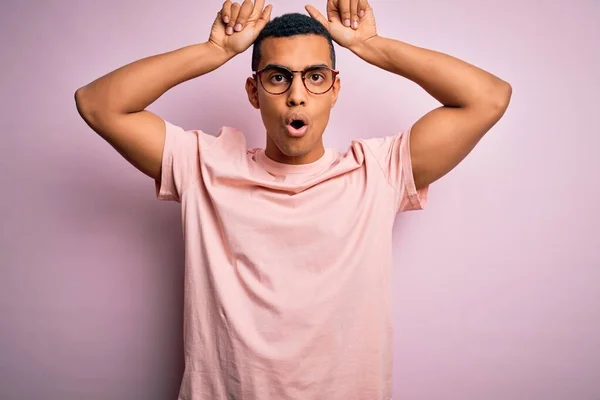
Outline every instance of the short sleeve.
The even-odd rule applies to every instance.
[[[411,129],[405,131],[395,135],[377,138],[373,138],[364,140],[368,147],[376,158],[389,184],[393,187],[397,194],[396,201],[396,209],[397,213],[414,210],[421,210],[426,206],[429,186],[417,190],[416,187],[412,169],[410,149],[410,137]]]
[[[164,146],[161,165],[161,174],[160,179],[155,181],[156,191],[156,195],[159,200],[167,200],[180,202],[183,192],[191,185],[197,182],[200,176],[199,157],[199,133],[194,131],[186,131],[180,127],[172,124],[164,120],[166,129]]]

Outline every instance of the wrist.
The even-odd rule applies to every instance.
[[[349,47],[349,50],[353,52],[356,55],[363,59],[369,58],[369,53],[377,46],[379,41],[380,41],[381,37],[377,35],[374,35],[354,45]]]
[[[226,49],[212,40],[209,40],[201,45],[205,46],[212,53],[216,60],[220,60],[223,64],[235,57],[238,53],[234,51]]]

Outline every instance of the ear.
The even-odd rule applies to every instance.
[[[258,96],[258,91],[257,84],[256,80],[252,77],[248,77],[246,81],[245,87],[248,97],[248,99],[251,104],[255,109],[259,109],[260,107]]]
[[[334,84],[334,85],[331,90],[332,90],[332,103],[331,107],[332,109],[335,105],[337,101],[341,87],[341,81],[338,75]]]

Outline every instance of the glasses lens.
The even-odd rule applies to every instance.
[[[326,68],[316,68],[305,71],[304,80],[307,89],[313,93],[317,94],[321,94],[326,92],[333,86],[334,74],[330,69]]]
[[[260,76],[261,84],[266,91],[272,94],[282,94],[288,90],[293,80],[293,74],[288,70],[276,67],[272,67],[263,70]],[[334,82],[334,72],[327,68],[318,67],[304,71],[304,84],[309,91],[315,94],[322,94],[330,90]]]
[[[273,94],[280,94],[286,91],[289,87],[292,81],[293,77],[290,72],[280,68],[273,67],[264,70],[261,75],[260,79],[263,86],[266,91]]]

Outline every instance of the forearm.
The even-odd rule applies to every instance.
[[[508,83],[493,75],[475,66],[451,56],[438,52],[418,47],[396,40],[376,36],[369,40],[362,47],[350,49],[365,61],[388,71],[404,77],[416,83],[445,106],[461,108],[494,105],[507,91]]]
[[[232,56],[227,54],[219,48],[207,42],[185,47],[169,52],[145,58],[131,63],[113,71],[97,79],[78,90],[76,97],[83,108],[114,113],[130,113],[142,111],[170,89],[179,84],[212,71],[227,62]]]

